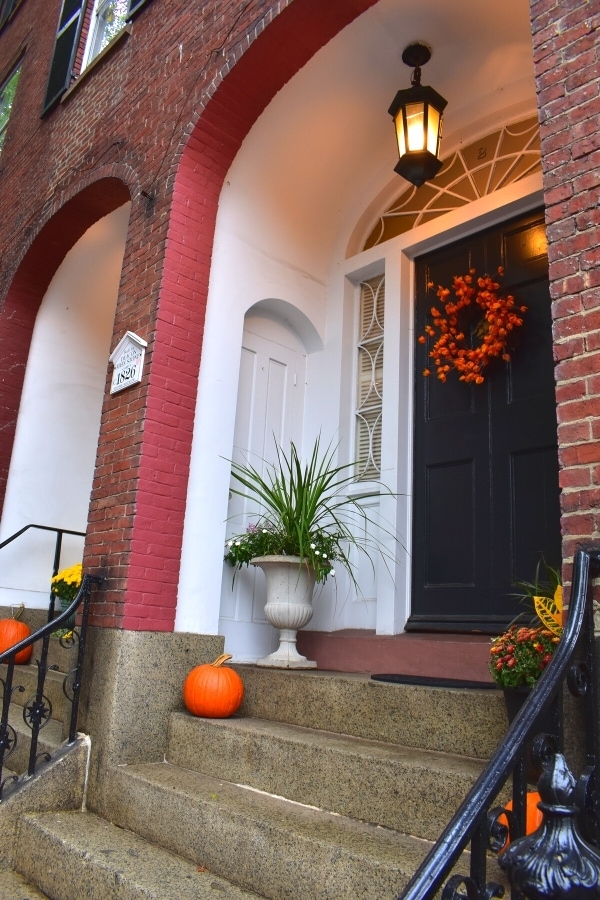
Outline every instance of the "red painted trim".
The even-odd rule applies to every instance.
[[[201,354],[202,339],[217,208],[224,177],[250,128],[280,88],[328,41],[378,0],[294,0],[258,37],[219,86],[190,137],[183,152],[175,184],[159,304],[137,494],[137,513],[134,521],[122,626],[134,630],[171,630],[174,622],[193,426],[195,389]],[[168,496],[157,492],[157,484],[168,485]],[[157,479],[157,460],[164,460],[162,473]]]

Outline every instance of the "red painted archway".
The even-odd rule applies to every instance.
[[[130,548],[125,579],[123,566],[110,570],[126,588],[124,597],[118,590],[105,595],[104,603],[95,604],[92,622],[135,630],[173,630],[193,428],[197,374],[199,370],[217,206],[224,177],[250,128],[280,88],[326,43],[378,0],[294,0],[262,31],[215,90],[183,150],[176,177],[153,346],[140,464],[137,470],[136,511],[131,528],[122,526]],[[89,560],[98,561],[106,544],[107,524],[96,509],[90,527]],[[94,484],[94,497],[104,493],[100,477]]]

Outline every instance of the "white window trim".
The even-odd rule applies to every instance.
[[[98,27],[99,21],[99,8],[109,5],[112,0],[94,0],[92,11],[90,19],[90,23],[83,56],[82,65],[82,72],[100,55],[107,45],[101,47],[102,37],[99,38],[99,31]],[[128,2],[128,8],[123,21],[122,31],[126,26],[130,3]]]
[[[18,87],[18,82],[20,78],[22,62],[22,58],[14,67],[5,79],[0,84],[0,96],[2,96],[8,85],[15,76],[17,77],[17,84],[15,90],[15,98]],[[0,130],[0,154],[2,151],[13,112],[12,107],[5,124]]]

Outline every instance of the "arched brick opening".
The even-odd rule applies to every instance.
[[[277,92],[325,43],[378,0],[330,0],[325,8],[320,0],[294,0],[258,36],[217,88],[184,148],[176,177],[153,346],[140,464],[138,469],[133,526],[127,534],[130,550],[126,570],[114,557],[108,568],[110,591],[94,606],[93,623],[135,630],[173,630],[195,407],[195,389],[200,361],[217,206],[224,177],[250,128]],[[87,541],[90,565],[102,561],[104,553],[110,554],[111,534],[107,526],[110,512],[93,507],[89,532],[98,532]],[[98,497],[110,490],[97,479],[92,497]],[[125,597],[113,592],[126,585]]]
[[[129,191],[120,179],[109,177],[92,183],[63,205],[42,227],[24,256],[13,279],[0,312],[0,420],[2,424],[2,441],[0,445],[0,510],[3,505],[24,378],[35,319],[41,302],[53,276],[68,252],[91,225],[131,199]]]

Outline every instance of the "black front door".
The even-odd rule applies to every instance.
[[[416,260],[416,336],[423,334],[437,299],[429,283],[451,287],[453,275],[465,275],[473,267],[481,275],[505,268],[503,284],[527,310],[517,334],[511,362],[491,361],[481,385],[461,383],[452,371],[444,384],[436,379],[434,366],[430,377],[424,377],[421,372],[430,365],[427,345],[416,343],[412,580],[412,613],[406,629],[497,632],[523,608],[514,595],[516,581],[532,581],[541,555],[553,566],[560,567],[560,527],[556,411],[553,371],[550,304],[544,221],[541,211],[503,224]]]

